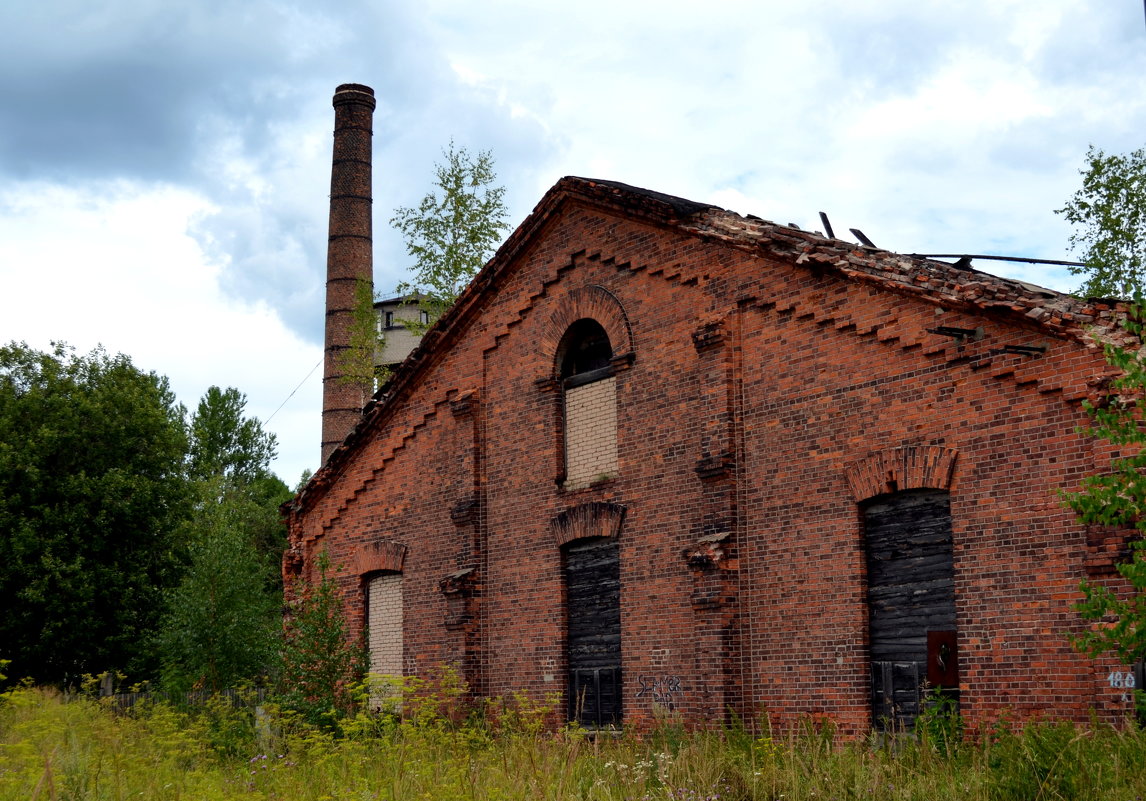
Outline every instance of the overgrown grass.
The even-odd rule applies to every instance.
[[[1038,723],[1017,734],[1002,728],[977,742],[948,743],[931,733],[885,742],[838,742],[830,727],[811,725],[787,737],[756,736],[741,729],[691,733],[668,723],[649,733],[592,737],[580,730],[550,730],[551,711],[517,698],[496,704],[479,718],[461,719],[437,698],[404,701],[405,718],[361,714],[343,720],[338,730],[320,729],[269,705],[262,712],[221,701],[193,711],[158,703],[123,714],[87,697],[67,699],[49,690],[19,689],[0,699],[0,799],[85,801],[257,799],[296,801],[580,799],[598,801],[784,799],[1045,799],[1133,799],[1146,797],[1146,738],[1140,731]]]

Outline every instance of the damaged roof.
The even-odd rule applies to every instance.
[[[968,267],[852,243],[751,216],[743,216],[710,203],[702,203],[617,182],[569,176],[558,181],[473,280],[452,307],[427,331],[421,342],[363,410],[363,418],[289,506],[297,509],[306,503],[307,496],[328,484],[365,434],[406,387],[440,345],[474,313],[499,276],[540,229],[566,202],[575,201],[609,209],[620,215],[646,220],[756,255],[769,256],[918,298],[947,308],[1007,316],[1093,349],[1102,341],[1126,345],[1137,341],[1122,327],[1130,304],[1121,300],[1080,298],[1022,281],[1000,277]]]
[[[1093,346],[1095,336],[1107,341],[1130,341],[1120,328],[1129,304],[1115,299],[1085,299],[1019,280],[1005,278],[971,268],[920,257],[903,255],[838,239],[726,210],[713,204],[698,203],[615,182],[569,177],[560,180],[551,193],[565,186],[611,205],[620,205],[638,212],[657,208],[663,214],[671,209],[678,227],[690,233],[751,252],[793,259],[796,264],[828,268],[850,278],[867,281],[901,293],[930,297],[946,306],[1022,315],[1059,334]]]

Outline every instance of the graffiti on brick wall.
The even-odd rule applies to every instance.
[[[1118,671],[1114,671],[1109,674],[1107,678],[1108,683],[1112,688],[1126,690],[1122,694],[1121,701],[1125,703],[1133,703],[1133,691],[1136,685],[1134,673],[1129,671],[1125,673]]]
[[[681,680],[678,676],[665,675],[661,676],[650,676],[640,675],[638,679],[639,688],[636,694],[637,699],[649,699],[656,706],[672,711],[676,709],[677,704],[683,695]]]

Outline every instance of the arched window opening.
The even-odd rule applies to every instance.
[[[584,318],[571,324],[562,339],[558,355],[562,381],[564,416],[565,471],[563,485],[565,489],[579,489],[614,477],[618,471],[616,389],[611,344],[604,328],[595,320]]]
[[[610,366],[613,354],[611,344],[604,328],[595,320],[585,318],[572,323],[563,338],[561,348],[561,379],[567,379],[594,373]]]
[[[934,489],[913,489],[878,496],[862,504],[867,569],[873,724],[878,731],[910,731],[926,704],[943,698],[958,703],[958,664],[951,513],[948,492]]]

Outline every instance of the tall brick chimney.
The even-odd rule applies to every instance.
[[[335,116],[330,206],[327,275],[321,459],[323,464],[356,424],[373,388],[369,384],[345,383],[338,359],[350,344],[350,331],[357,279],[362,278],[372,283],[372,118],[376,104],[372,88],[357,84],[344,84],[337,87],[333,100]]]

